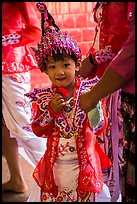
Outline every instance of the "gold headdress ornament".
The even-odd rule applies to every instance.
[[[65,32],[66,33],[61,32],[55,22],[53,18],[49,13],[46,6],[43,2],[38,2],[36,6],[38,11],[41,12],[41,21],[42,33],[41,42],[38,43],[38,49],[32,48],[35,53],[35,56],[39,67],[42,72],[44,71],[44,63],[48,57],[52,56],[52,54],[53,50],[56,54],[57,50],[59,50],[61,54],[64,49],[68,55],[69,54],[74,53],[74,54],[77,58],[81,58],[81,52],[77,42],[73,38],[72,36]]]

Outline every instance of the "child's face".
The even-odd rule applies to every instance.
[[[49,77],[52,82],[58,87],[63,87],[69,89],[74,87],[75,81],[75,71],[80,68],[81,62],[75,63],[75,61],[68,57],[64,57],[64,60],[54,61],[53,57],[50,57],[46,66],[46,73]]]

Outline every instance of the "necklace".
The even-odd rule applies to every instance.
[[[66,102],[66,106],[65,104],[64,110],[67,114],[71,113],[71,112],[73,108],[73,98],[71,98],[67,101]]]
[[[81,93],[82,88],[81,87],[81,80],[78,78],[76,78],[76,82],[74,87],[73,98],[73,106],[71,105],[69,105],[70,114],[67,114],[67,112],[63,111],[62,116],[59,118],[57,120],[58,125],[62,128],[61,137],[69,138],[77,135],[79,131],[82,126],[82,123],[86,116],[86,115],[83,110],[82,112],[79,108],[79,97]]]

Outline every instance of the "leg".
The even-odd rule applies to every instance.
[[[22,174],[20,160],[18,151],[18,147],[17,142],[15,138],[10,138],[9,131],[3,123],[2,128],[2,148],[3,154],[7,162],[8,167],[10,172],[10,180],[2,185],[2,191],[5,191],[10,190],[15,192],[22,193],[26,191],[27,189],[27,185],[24,179]]]
[[[34,134],[28,126],[31,122],[30,120],[31,116],[31,105],[28,98],[23,95],[30,90],[29,79],[29,73],[24,73],[22,74],[18,74],[7,76],[2,76],[2,107],[3,117],[5,121],[6,125],[6,126],[10,131],[10,137],[12,138],[16,138],[20,143],[23,148],[24,148],[25,152],[31,161],[30,165],[31,164],[34,168],[43,155],[45,151],[46,145],[46,139],[37,137]]]

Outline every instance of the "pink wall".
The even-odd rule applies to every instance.
[[[72,34],[72,35],[78,42],[82,52],[83,58],[86,55],[93,41],[94,35],[95,24],[93,20],[93,16],[92,12],[95,2],[45,2],[49,11],[55,20],[56,23],[60,28],[63,32],[66,31]],[[40,87],[44,88],[45,86],[49,85],[50,81],[49,81],[48,77],[43,74],[38,70],[34,70],[31,72],[32,80],[32,88],[35,87]],[[39,17],[40,19],[40,15],[37,11]],[[33,3],[36,4],[36,2]]]

